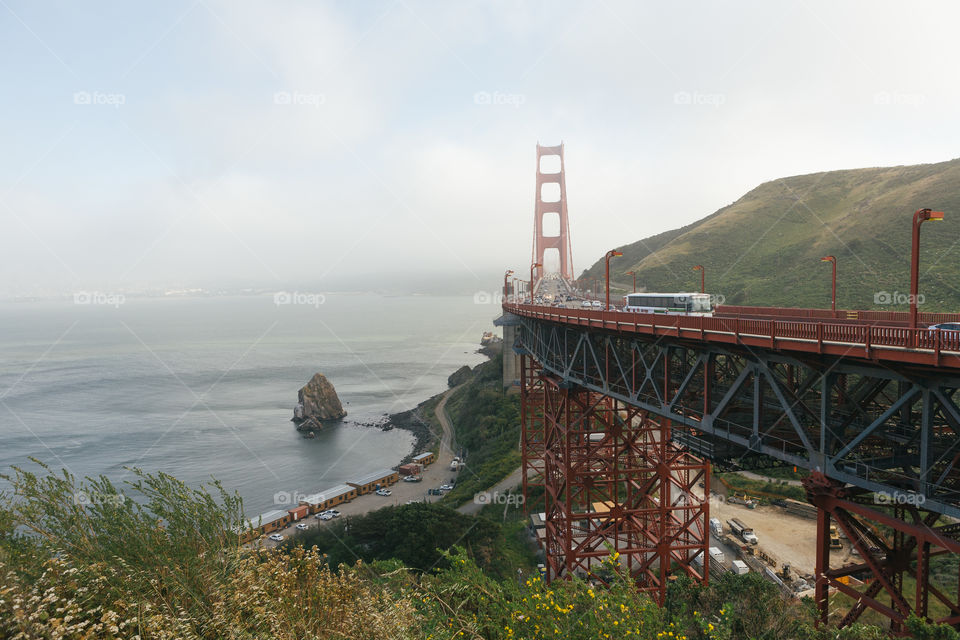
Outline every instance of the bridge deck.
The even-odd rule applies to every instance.
[[[758,349],[828,355],[841,358],[862,359],[878,362],[885,361],[960,370],[960,333],[895,326],[899,319],[891,319],[891,325],[875,324],[878,320],[864,318],[860,323],[844,323],[818,319],[801,320],[729,316],[709,317],[634,313],[555,307],[525,304],[504,303],[504,310],[520,316],[570,325],[589,327],[624,333],[663,336],[703,342],[740,345]]]

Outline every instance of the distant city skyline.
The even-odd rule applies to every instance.
[[[202,0],[141,5],[67,4],[6,0],[0,3],[0,78],[6,90],[0,104],[0,299],[79,291],[160,287],[362,289],[473,291],[494,289],[505,268],[529,268],[534,202],[535,145],[565,143],[573,264],[580,274],[608,249],[704,218],[766,180],[837,169],[939,162],[960,156],[960,92],[952,66],[960,53],[953,31],[960,9],[950,2],[893,3],[831,2],[654,4],[623,1],[446,3],[403,0],[349,4]]]

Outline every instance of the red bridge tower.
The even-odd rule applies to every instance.
[[[563,144],[556,146],[541,146],[538,142],[537,149],[537,163],[534,232],[534,236],[532,262],[543,265],[545,249],[555,249],[559,250],[559,272],[566,281],[572,282],[574,278],[566,196],[563,150]],[[559,217],[559,234],[550,236],[544,235],[543,222],[545,214],[557,213]],[[555,173],[542,173],[541,159],[545,156],[559,156],[560,162],[559,171]],[[555,183],[559,185],[559,199],[545,201],[543,197],[543,185]],[[544,276],[544,267],[537,267],[535,276],[538,280]]]

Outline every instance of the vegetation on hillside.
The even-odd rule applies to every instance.
[[[445,500],[455,504],[461,504],[500,481],[520,466],[520,456],[518,448],[520,433],[520,417],[519,396],[515,394],[504,394],[502,387],[502,353],[475,367],[473,378],[452,395],[447,404],[447,410],[454,428],[454,436],[458,448],[465,449],[468,454],[466,467],[458,473],[456,487]]]
[[[500,526],[491,520],[466,516],[442,504],[417,502],[409,505],[384,507],[364,515],[342,517],[323,526],[299,533],[284,544],[289,547],[300,545],[309,548],[315,546],[327,555],[332,565],[351,564],[359,560],[369,563],[378,560],[396,559],[412,570],[426,572],[438,567],[446,566],[447,562],[441,551],[457,545],[466,549],[472,560],[485,567],[495,566],[497,557],[496,546],[501,534]]]
[[[785,480],[759,480],[746,477],[736,473],[720,473],[715,475],[718,482],[739,493],[746,493],[752,497],[767,500],[778,497],[794,499],[800,501],[806,502],[806,493],[802,487],[788,484]]]
[[[925,297],[922,310],[960,312],[960,260],[956,252],[960,231],[960,159],[934,164],[824,172],[775,180],[758,186],[734,203],[693,224],[619,247],[625,256],[611,260],[611,281],[629,285],[631,278],[624,273],[635,269],[638,288],[654,291],[699,290],[699,274],[691,269],[697,263],[706,266],[707,292],[721,295],[731,304],[830,308],[830,266],[819,261],[822,256],[835,255],[838,260],[838,308],[904,310],[905,305],[883,304],[882,292],[908,294],[912,213],[923,206],[946,212],[945,221],[922,227],[921,292]],[[603,278],[602,258],[584,273],[591,278]]]
[[[14,491],[0,496],[0,638],[131,638],[250,639],[254,638],[379,639],[619,638],[732,639],[876,639],[886,637],[880,628],[857,626],[844,630],[814,629],[809,605],[783,602],[773,586],[755,575],[725,577],[704,588],[680,579],[670,586],[666,607],[658,607],[632,583],[612,560],[605,569],[607,585],[574,580],[546,584],[529,572],[500,578],[484,570],[465,549],[455,546],[439,554],[444,562],[430,571],[410,570],[402,560],[354,561],[335,566],[320,549],[295,545],[268,550],[241,547],[235,529],[243,520],[241,500],[217,484],[194,490],[166,474],[150,475],[135,471],[135,480],[121,491],[104,478],[85,481],[43,470],[39,475],[18,469],[9,480]],[[956,631],[911,620],[914,638],[959,640]],[[442,547],[448,542],[441,526],[420,527],[419,549]],[[407,506],[383,516],[383,523],[416,527],[415,515],[424,513]],[[427,517],[444,518],[435,505]]]

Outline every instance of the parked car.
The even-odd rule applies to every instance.
[[[341,514],[338,510],[332,509],[325,511],[334,518],[339,517],[340,517]]]
[[[295,528],[302,531],[306,530],[310,527],[305,523],[298,523]]]
[[[322,512],[317,514],[316,514],[315,518],[323,521],[332,520],[334,516],[327,512]]]
[[[273,541],[278,542],[282,541],[284,538],[284,536],[280,534],[270,534],[269,539]]]
[[[390,496],[392,492],[390,490],[386,489],[379,489],[374,492],[378,495],[386,497],[386,496]]]
[[[449,484],[443,484],[438,488],[442,491],[449,491],[453,489],[453,485]]]
[[[422,481],[422,476],[417,475],[415,476],[405,476],[403,479],[404,482],[418,482]]]

